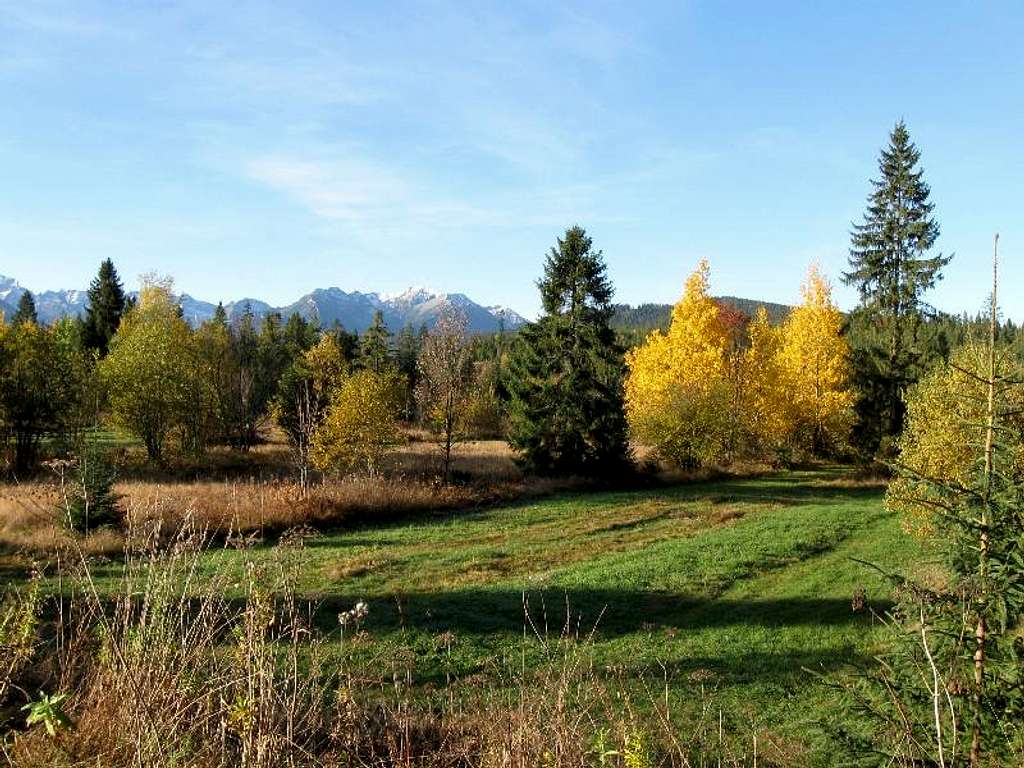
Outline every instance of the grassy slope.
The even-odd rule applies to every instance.
[[[358,597],[372,605],[366,628],[374,639],[373,659],[414,653],[418,681],[440,683],[450,675],[465,678],[495,670],[495,659],[537,661],[542,654],[538,643],[524,642],[524,596],[538,629],[558,634],[567,619],[585,635],[596,626],[591,649],[597,669],[633,681],[669,677],[669,696],[680,708],[694,707],[694,680],[703,680],[735,722],[755,721],[769,744],[821,746],[809,726],[830,703],[826,691],[804,668],[826,671],[869,657],[878,637],[868,613],[851,611],[853,590],[864,587],[870,604],[882,608],[889,594],[880,580],[850,557],[899,567],[915,549],[881,505],[882,489],[848,482],[840,470],[784,473],[763,478],[720,481],[638,492],[571,495],[388,527],[358,529],[325,535],[286,555],[273,548],[210,553],[203,566],[210,572],[240,580],[246,558],[288,558],[301,592],[324,601],[321,617],[326,626]]]

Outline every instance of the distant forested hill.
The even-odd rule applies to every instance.
[[[648,303],[634,306],[624,304],[617,305],[612,320],[612,326],[621,332],[647,332],[656,328],[667,330],[673,305]],[[764,306],[772,324],[781,324],[792,307],[788,305],[729,296],[716,297],[719,302],[730,306],[750,316],[754,316],[759,306]]]

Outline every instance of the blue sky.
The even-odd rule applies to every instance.
[[[1005,313],[1023,320],[1024,57],[1018,52],[1024,9],[1020,2],[735,2],[422,2],[0,2],[0,271],[35,289],[85,286],[103,257],[112,257],[128,283],[149,270],[173,274],[178,289],[211,300],[252,296],[283,304],[316,287],[392,291],[420,283],[533,314],[539,306],[534,285],[547,249],[567,226],[580,222],[604,251],[621,302],[674,301],[699,257],[711,260],[714,292],[795,302],[803,273],[813,260],[835,278],[846,263],[849,226],[862,212],[879,149],[896,119],[904,118],[921,150],[942,230],[939,247],[957,255],[933,301],[945,310],[976,310],[984,301],[992,232],[1002,232]],[[852,291],[836,287],[841,305],[852,305]]]

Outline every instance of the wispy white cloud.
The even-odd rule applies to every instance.
[[[400,207],[408,202],[410,191],[405,181],[384,167],[353,158],[344,161],[322,162],[283,156],[269,156],[255,159],[247,164],[246,171],[250,177],[285,193],[320,217],[340,221],[362,221],[379,216]]]
[[[483,199],[456,195],[428,184],[416,182],[381,163],[351,156],[341,160],[314,160],[289,156],[278,155],[258,158],[248,163],[246,170],[249,177],[282,193],[322,220],[369,229],[386,223],[389,228],[409,226],[442,230],[559,224],[571,216],[590,213],[600,187],[588,183],[570,184],[532,189],[527,196],[512,190],[486,190]]]

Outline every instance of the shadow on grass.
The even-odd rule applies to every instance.
[[[853,612],[850,600],[825,598],[750,599],[746,600],[710,599],[652,591],[575,589],[522,592],[506,589],[469,589],[456,591],[403,593],[369,600],[373,617],[367,629],[390,631],[401,627],[433,632],[452,631],[461,634],[521,633],[530,620],[539,631],[558,634],[567,628],[585,635],[593,629],[596,637],[613,638],[644,632],[668,632],[733,627],[783,628],[792,626],[825,627],[868,625],[871,618],[864,612]],[[360,596],[333,597],[321,604],[318,614],[324,621],[334,621],[336,614],[350,607]],[[883,611],[891,607],[889,603],[875,603],[872,608]]]
[[[486,502],[462,508],[420,510],[389,518],[374,520],[371,514],[354,517],[342,524],[325,528],[325,537],[307,542],[310,547],[336,548],[339,542],[330,534],[348,531],[385,530],[409,525],[441,523],[457,518],[462,521],[484,520],[497,513],[503,514],[542,504],[578,504],[614,506],[668,500],[683,502],[707,501],[717,505],[741,502],[785,505],[820,504],[881,500],[885,486],[872,483],[843,483],[849,475],[849,467],[834,466],[811,470],[785,471],[750,477],[720,478],[615,490],[588,488]],[[356,542],[346,539],[345,546],[355,543],[371,545],[380,543],[370,539]]]
[[[868,613],[853,613],[849,601],[837,599],[693,600],[674,595],[609,591],[534,592],[526,596],[510,591],[470,591],[450,593],[404,595],[370,601],[370,616],[364,627],[370,637],[417,649],[416,678],[421,683],[443,684],[446,672],[467,675],[490,672],[513,659],[529,668],[555,663],[581,642],[595,674],[671,681],[694,680],[731,685],[755,683],[793,687],[810,682],[809,669],[823,674],[870,662],[870,656],[857,642],[873,621]],[[332,601],[321,606],[318,616],[326,630],[336,626],[335,610],[344,610],[352,601]],[[871,607],[882,612],[889,606],[878,602]],[[793,634],[786,631],[796,626],[809,631]],[[447,652],[444,644],[453,643],[454,650]],[[573,642],[563,647],[562,638]]]

